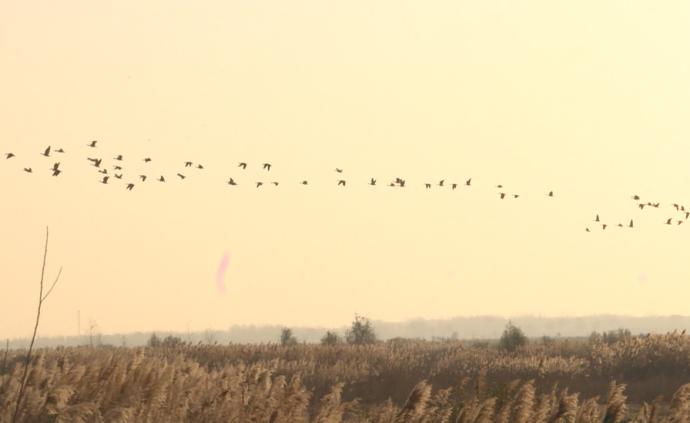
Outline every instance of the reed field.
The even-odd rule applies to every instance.
[[[529,345],[510,354],[491,344],[462,341],[431,341],[398,339],[366,345],[234,345],[184,344],[173,347],[66,347],[36,350],[31,360],[24,397],[20,405],[16,422],[429,422],[690,422],[690,336],[671,332],[664,335],[630,336],[610,343],[594,340],[532,340]],[[13,419],[24,368],[26,350],[8,350],[0,355],[0,421],[9,423]]]

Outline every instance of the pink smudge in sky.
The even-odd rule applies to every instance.
[[[222,295],[225,294],[226,289],[224,281],[225,281],[225,273],[227,269],[229,262],[229,254],[226,252],[223,257],[218,268],[216,276],[216,284],[218,293]]]

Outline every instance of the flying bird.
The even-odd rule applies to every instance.
[[[115,169],[113,170],[122,170],[122,167],[117,165],[116,164],[113,168]]]
[[[275,181],[271,183],[274,184],[276,186],[280,185],[278,184],[280,183]]]
[[[679,205],[675,203],[673,205],[678,212],[679,210]]]
[[[443,179],[439,181],[438,185],[442,187],[444,186],[444,182],[445,180]]]
[[[44,155],[46,157],[50,157],[51,146],[48,146],[44,152],[41,154]]]
[[[425,183],[425,187],[428,189],[432,188],[431,187],[431,184],[427,183]]]
[[[269,171],[270,171],[271,165],[270,163],[263,163],[263,169],[265,169]]]
[[[605,230],[607,226],[607,224],[602,224],[602,230]]]
[[[589,228],[585,228],[586,232],[591,232]]]
[[[185,161],[185,167],[191,167],[193,163],[191,161],[187,161],[186,163]]]
[[[56,153],[65,153],[64,149],[62,148],[60,148],[54,151],[58,152]]]
[[[147,178],[147,176],[145,175],[139,175],[140,179],[141,177],[142,182],[145,182]]]
[[[28,173],[32,173],[32,168],[28,167],[30,168],[24,168],[24,171]]]
[[[503,188],[503,185],[501,184],[497,185],[496,184],[496,188]]]
[[[256,188],[258,188],[264,184],[261,182],[256,182]]]
[[[177,176],[184,180],[186,177],[186,176],[180,173],[177,173]]]
[[[374,186],[376,185],[376,179],[372,178],[371,177],[369,185]]]
[[[597,214],[595,220],[593,221],[597,222],[600,222],[600,219],[599,214]]]
[[[506,195],[506,194],[502,192],[501,194],[500,192],[500,199],[504,199]]]
[[[343,171],[342,169],[336,168],[335,167],[335,171],[338,173],[342,173]]]
[[[200,164],[198,164],[197,167],[197,169],[204,169],[204,166]]]
[[[338,181],[338,186],[342,186],[341,185],[344,187],[346,185],[346,181],[341,179],[341,180]]]
[[[513,194],[514,199],[515,198],[519,198],[519,194]]]
[[[147,163],[152,161],[152,159],[148,157],[146,158],[144,158],[143,161]]]
[[[123,155],[119,155],[115,157],[114,160],[122,161],[123,159]]]
[[[99,170],[99,173],[103,174],[107,174],[107,169],[103,169]]]
[[[247,165],[248,164],[244,162],[240,162],[238,167],[240,167],[244,169],[246,169]]]
[[[87,145],[90,147],[95,148],[97,143],[97,140],[93,140],[95,141],[90,141],[92,142]]]
[[[306,180],[304,180],[300,183],[303,185],[307,185],[308,183],[308,181]]]
[[[118,179],[122,179],[123,175],[121,174],[115,174],[114,177]]]
[[[135,185],[133,183],[129,183],[126,187],[126,189],[131,191],[134,187]]]
[[[554,195],[553,191],[549,191],[548,195],[549,197],[553,197]]]
[[[469,178],[465,183],[466,186],[470,186],[471,184],[472,178]]]
[[[7,159],[11,159],[9,158],[15,157],[15,154],[14,154],[10,152],[11,153],[7,153],[5,154],[6,158]]]
[[[640,199],[639,195],[633,195],[631,198],[634,200],[640,200]]]
[[[671,225],[672,219],[673,218],[668,218],[665,224],[670,225]]]
[[[52,168],[53,171],[58,170],[59,166],[60,166],[60,162],[56,162],[56,164],[55,162]]]
[[[108,182],[109,176],[104,176],[101,182],[103,184],[107,184]]]
[[[87,160],[91,161],[94,166],[99,168],[102,161],[102,159],[98,158],[87,158]]]
[[[236,185],[237,185],[233,178],[229,178],[228,184],[233,186]]]
[[[690,212],[685,212],[685,218],[687,221],[688,217],[690,217]]]
[[[160,182],[165,182],[165,180],[164,176],[159,176],[161,177],[157,180]]]
[[[638,206],[641,210],[643,210],[645,206],[645,204],[643,203],[639,203]]]
[[[455,190],[457,187],[457,183],[453,183],[452,185],[452,189]]]
[[[53,172],[52,176],[57,177],[61,172],[62,171],[58,169],[54,169],[56,170],[53,170]]]
[[[630,228],[633,228],[633,221],[631,218],[629,225]]]

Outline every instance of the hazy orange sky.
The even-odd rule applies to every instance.
[[[0,337],[29,336],[33,327],[45,227],[51,226],[48,280],[63,266],[62,279],[44,307],[40,335],[77,334],[77,310],[84,329],[92,320],[102,332],[227,328],[231,324],[346,325],[356,312],[382,321],[472,315],[688,314],[690,224],[668,227],[662,222],[676,214],[669,203],[687,201],[690,178],[690,3],[685,1],[348,1],[142,1],[0,2],[0,153],[16,153],[10,161],[1,156]],[[101,157],[110,169],[116,154],[125,155],[123,180],[104,185],[85,157]],[[216,291],[215,272],[225,252],[230,254],[225,296]],[[142,173],[169,178],[168,184],[146,181],[128,193],[122,184]],[[472,176],[472,187],[424,189],[424,182],[462,183]],[[663,204],[659,209],[638,210],[632,196]],[[65,156],[46,158],[39,155],[47,145],[66,149]],[[495,184],[522,197],[500,201]],[[336,187],[335,167],[343,168],[348,187]],[[408,181],[404,190],[384,185],[399,175]],[[602,232],[592,221],[597,212],[611,227]],[[205,170],[184,169],[185,159],[204,164]],[[61,160],[62,175],[52,178],[49,167]],[[635,229],[614,227],[635,218]],[[265,160],[274,164],[270,172],[258,168]],[[239,160],[250,163],[246,172],[236,168]],[[173,176],[182,170],[189,178],[181,182]],[[370,176],[383,186],[367,186]],[[85,145],[99,139],[97,150]],[[229,176],[240,185],[228,187]]]

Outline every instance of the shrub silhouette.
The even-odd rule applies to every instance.
[[[509,321],[499,341],[499,347],[504,350],[509,352],[513,352],[523,346],[527,345],[528,339],[520,328],[514,325]]]
[[[355,319],[352,323],[351,329],[347,331],[346,337],[347,343],[357,345],[372,344],[376,342],[376,338],[374,330],[370,320],[363,316],[355,315]]]

